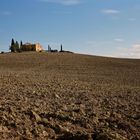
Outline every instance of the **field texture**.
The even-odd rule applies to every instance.
[[[0,140],[46,140],[50,139],[63,140],[134,140],[140,140],[140,60],[121,59],[117,59],[83,55],[63,53],[16,53],[10,54],[0,54]]]

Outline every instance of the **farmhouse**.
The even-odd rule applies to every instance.
[[[43,50],[42,46],[38,43],[34,44],[28,43],[24,44],[21,46],[21,51],[34,51],[38,52],[43,51]]]

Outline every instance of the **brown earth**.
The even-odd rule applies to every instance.
[[[57,53],[9,53],[0,55],[0,140],[31,140],[45,140],[49,139],[64,140],[140,140],[140,60],[122,59],[117,59],[101,57],[82,55],[77,54]]]

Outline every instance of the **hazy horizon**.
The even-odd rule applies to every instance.
[[[140,16],[140,1],[138,0],[86,0],[15,0],[9,1],[10,0],[5,0],[0,2],[0,20],[1,18],[0,27],[0,51],[8,51],[11,40],[13,38],[18,41],[22,40],[24,43],[29,42],[33,43],[40,42],[44,49],[47,49],[48,44],[55,49],[60,49],[60,44],[63,44],[65,50],[74,51],[72,52],[87,54],[104,56],[108,56],[130,58],[140,58],[140,38],[139,34]]]

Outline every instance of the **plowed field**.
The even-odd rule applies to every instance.
[[[65,53],[47,53],[14,53],[0,54],[0,140],[31,140],[45,140],[49,139],[64,140],[140,140],[140,60],[122,59],[118,59],[85,55]]]

